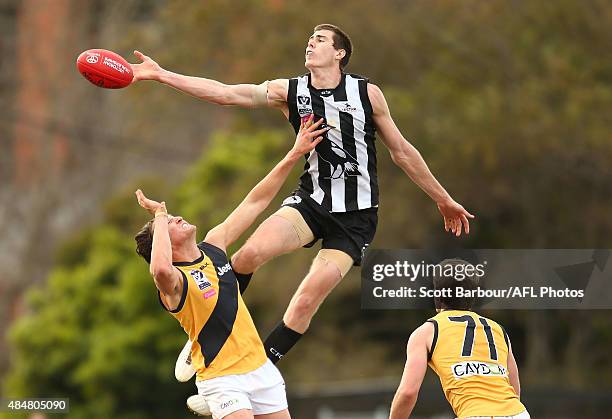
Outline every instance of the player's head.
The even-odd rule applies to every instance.
[[[457,297],[457,288],[462,288],[465,290],[475,290],[478,284],[478,279],[473,270],[465,269],[470,263],[460,259],[446,259],[437,265],[441,268],[434,271],[433,284],[435,290],[449,290],[446,294],[434,297],[434,301],[437,311],[446,310],[471,310],[475,300],[475,297]]]
[[[168,215],[168,231],[172,248],[179,247],[185,243],[195,242],[196,234],[197,229],[195,225],[190,224],[181,217]],[[154,219],[149,220],[135,236],[136,245],[136,252],[141,256],[150,264],[154,227]]]
[[[313,33],[309,39],[306,50],[305,65],[307,69],[332,67],[337,64],[342,71],[347,66],[353,49],[351,40],[348,35],[337,26],[330,24],[320,24],[314,28]]]

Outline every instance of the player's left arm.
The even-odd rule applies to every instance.
[[[469,234],[469,223],[468,218],[475,218],[452,198],[432,174],[418,150],[403,137],[392,118],[385,98],[380,88],[374,84],[368,83],[368,95],[372,105],[374,122],[383,142],[389,150],[393,161],[424,191],[435,201],[444,219],[445,230],[459,236],[464,227],[466,234]]]
[[[405,419],[409,417],[416,403],[419,391],[426,372],[428,359],[428,344],[433,338],[433,325],[427,322],[415,330],[410,337],[407,346],[407,357],[401,381],[392,402],[390,414],[390,419]]]
[[[224,250],[239,238],[242,233],[248,229],[256,219],[267,207],[279,191],[295,164],[306,154],[313,150],[323,138],[322,136],[329,128],[319,129],[324,119],[321,119],[313,124],[313,116],[307,122],[303,122],[293,147],[281,161],[274,167],[270,173],[253,188],[238,207],[229,215],[225,221],[209,231],[205,238],[206,242],[214,245]]]

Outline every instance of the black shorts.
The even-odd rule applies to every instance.
[[[315,239],[303,247],[310,248],[321,238],[323,249],[336,249],[344,252],[351,256],[354,262],[354,266],[360,266],[365,251],[374,238],[378,221],[377,208],[371,208],[341,213],[331,213],[307,195],[296,193],[286,199],[282,205],[292,207],[298,210],[311,230]]]

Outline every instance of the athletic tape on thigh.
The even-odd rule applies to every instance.
[[[258,85],[254,85],[252,88],[251,95],[254,106],[258,106],[267,105],[268,101],[267,100],[267,93],[268,85],[269,81],[266,81]]]
[[[351,256],[344,252],[340,250],[334,249],[321,249],[317,254],[316,258],[321,259],[326,262],[335,264],[340,271],[342,277],[344,277],[348,272],[353,265],[354,262]]]
[[[310,228],[298,210],[292,207],[287,206],[283,206],[277,211],[273,214],[282,218],[290,222],[296,232],[301,246],[311,243],[314,239],[314,235]]]

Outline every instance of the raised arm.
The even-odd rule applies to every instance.
[[[150,266],[150,272],[159,291],[166,297],[166,301],[172,302],[181,294],[182,286],[179,273],[172,264],[172,249],[168,229],[168,216],[164,202],[159,203],[146,197],[139,188],[136,195],[139,205],[145,209],[152,215],[154,215],[153,230],[153,236]]]
[[[288,80],[282,79],[267,81],[258,85],[250,84],[227,85],[215,80],[178,74],[164,69],[154,60],[138,51],[133,52],[142,62],[138,64],[131,64],[134,76],[134,82],[145,80],[152,80],[160,82],[195,97],[215,104],[227,106],[233,105],[248,108],[261,107],[266,106],[280,108],[285,114],[287,108],[286,99],[287,101]]]
[[[389,150],[393,161],[398,166],[426,193],[435,201],[444,219],[445,231],[451,231],[459,237],[463,227],[469,235],[469,223],[468,218],[475,218],[450,196],[433,175],[418,150],[404,138],[391,117],[389,109],[383,94],[379,87],[373,84],[368,84],[368,95],[372,104],[374,121],[383,142]]]
[[[405,366],[400,384],[393,399],[391,407],[390,419],[405,419],[409,417],[415,405],[422,382],[426,372],[428,359],[428,341],[430,346],[433,336],[433,325],[430,323],[425,323],[414,331],[410,337],[407,346],[407,356]]]
[[[303,155],[312,151],[323,138],[322,135],[330,128],[318,129],[324,119],[312,124],[313,116],[307,122],[302,124],[293,147],[281,161],[274,167],[270,173],[253,188],[242,202],[227,218],[224,222],[209,231],[206,237],[205,241],[225,250],[231,244],[238,239],[241,234],[250,227],[256,219],[266,208],[279,191],[295,164]]]

